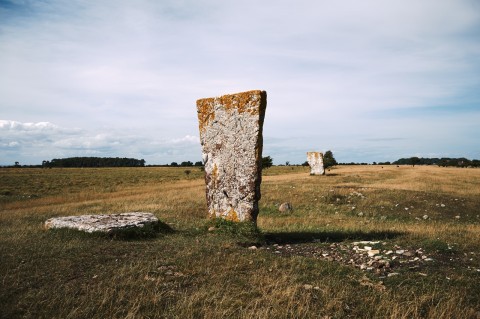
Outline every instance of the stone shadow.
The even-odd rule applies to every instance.
[[[317,232],[267,232],[263,233],[267,245],[274,244],[293,244],[317,242],[341,242],[349,240],[364,241],[379,241],[389,239],[391,239],[405,235],[405,232],[393,231],[372,231],[368,232],[358,231],[319,231]]]

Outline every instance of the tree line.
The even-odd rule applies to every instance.
[[[470,160],[466,158],[427,158],[412,157],[408,158],[402,158],[398,160],[393,162],[392,164],[399,165],[413,165],[411,166],[420,165],[437,165],[443,167],[480,167],[480,160]]]
[[[78,167],[145,167],[145,160],[143,159],[128,158],[110,157],[73,157],[69,158],[53,159],[50,161],[42,161],[42,167],[48,168],[57,167],[73,168]]]
[[[60,167],[144,167],[146,162],[144,159],[109,157],[73,157],[69,158],[53,159],[49,161],[44,160],[41,165],[21,165],[16,161],[14,166],[5,166],[8,167],[43,167],[45,168]],[[480,167],[480,160],[475,159],[471,160],[463,157],[459,158],[428,158],[411,157],[407,158],[401,158],[393,162],[373,162],[373,165],[437,165],[443,167]],[[367,163],[338,163],[330,150],[324,153],[324,167],[326,168],[337,165],[370,165]],[[179,163],[173,161],[169,164],[159,165],[147,165],[150,166],[175,167],[204,167],[201,161],[194,162],[188,161],[184,161]],[[273,166],[273,158],[267,156],[262,158],[262,168],[268,168]],[[290,167],[291,163],[287,161],[285,165]],[[300,165],[308,166],[308,162],[305,162]]]

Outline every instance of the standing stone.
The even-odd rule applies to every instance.
[[[211,98],[199,99],[197,105],[202,155],[205,168],[206,196],[209,216],[238,222],[251,221],[255,222],[259,211],[258,204],[260,196],[262,149],[263,143],[262,131],[266,107],[266,91],[257,90]]]
[[[307,160],[310,166],[311,170],[310,175],[324,175],[325,173],[323,159],[323,153],[319,152],[307,152]]]

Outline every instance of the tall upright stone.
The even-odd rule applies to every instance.
[[[311,168],[310,175],[324,175],[325,173],[323,159],[323,153],[319,152],[307,152],[307,160],[310,167]]]
[[[263,139],[262,135],[263,125],[267,101],[265,91],[257,90],[211,98],[197,99],[197,106],[202,154],[205,170],[206,196],[209,216],[213,218],[221,218],[237,222],[244,221],[251,221],[255,222],[259,211],[258,202],[260,198],[261,170]]]

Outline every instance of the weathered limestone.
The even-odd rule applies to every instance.
[[[98,232],[110,233],[116,230],[122,230],[137,227],[141,228],[147,225],[158,223],[158,218],[151,213],[137,212],[131,212],[129,213],[96,215],[67,216],[48,219],[45,223],[45,229],[66,228],[75,229],[89,233]]]
[[[263,141],[262,132],[266,106],[266,91],[257,90],[211,98],[199,99],[197,105],[202,155],[205,168],[206,196],[209,216],[213,218],[222,218],[233,221],[255,221],[258,214],[258,202],[260,198],[261,166]]]
[[[310,175],[324,175],[325,173],[323,159],[323,153],[319,152],[307,152],[307,160],[310,166],[311,170]]]

